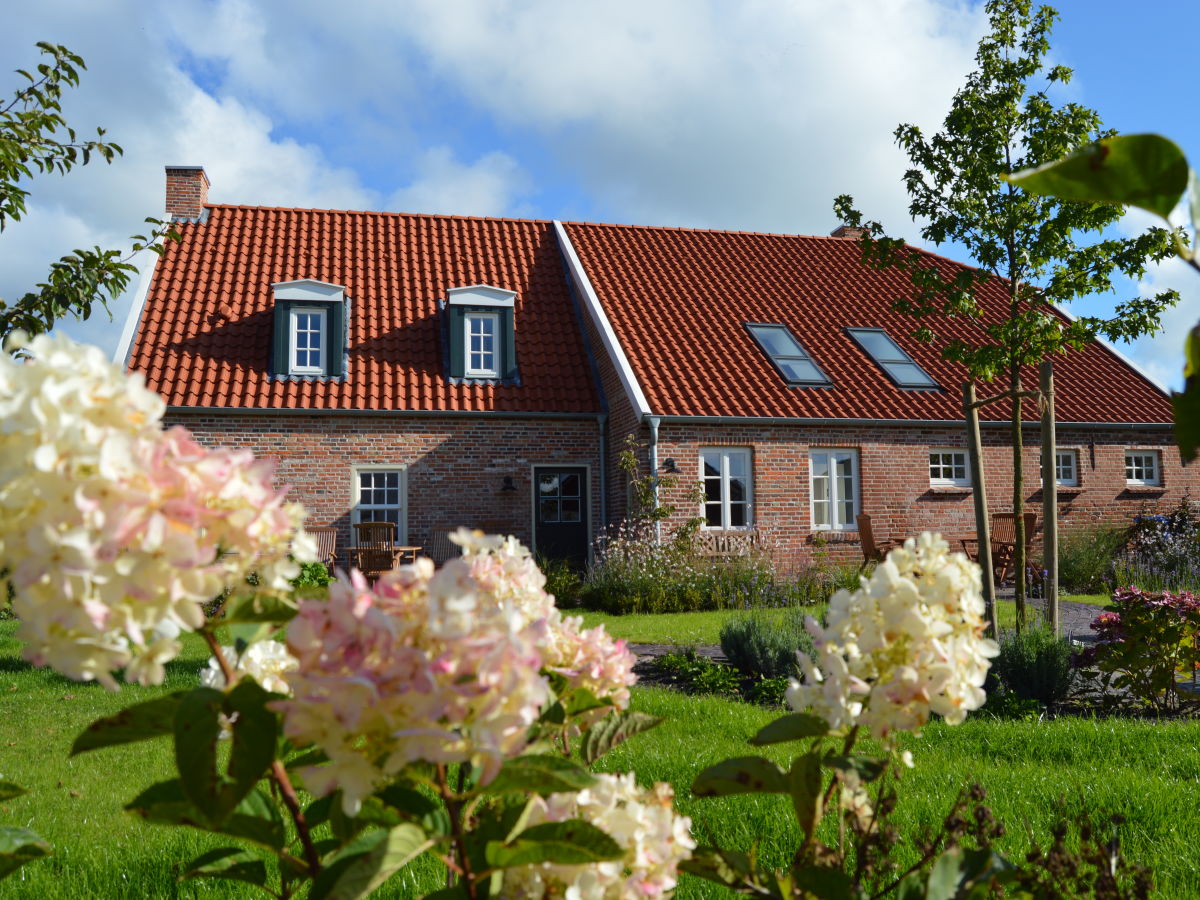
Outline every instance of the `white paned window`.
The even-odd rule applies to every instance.
[[[1125,455],[1126,484],[1140,486],[1158,486],[1162,483],[1158,451],[1134,450],[1126,450]]]
[[[939,450],[930,450],[929,457],[929,466],[930,484],[934,486],[966,486],[970,483],[967,453],[961,450]]]
[[[465,318],[465,345],[466,375],[474,377],[499,377],[498,345],[499,316],[495,313],[468,313]]]
[[[290,312],[290,342],[291,354],[289,371],[294,374],[324,374],[326,369],[324,338],[326,319],[326,310],[318,308],[293,308]]]
[[[704,519],[704,527],[715,529],[748,528],[751,523],[752,488],[751,479],[751,453],[750,449],[714,448],[702,450],[700,454],[700,464],[704,495],[704,500],[701,513]]]
[[[1057,450],[1055,458],[1056,485],[1073,487],[1079,485],[1078,457],[1077,450]]]
[[[857,450],[822,450],[810,450],[811,521],[814,530],[826,530],[843,531],[856,529],[856,517],[859,507],[859,479]]]
[[[403,539],[406,530],[405,509],[405,471],[398,468],[355,468],[354,473],[354,493],[353,522],[364,522],[387,521],[396,525],[398,539]]]

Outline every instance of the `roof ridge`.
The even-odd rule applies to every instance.
[[[708,233],[787,238],[795,238],[844,242],[852,239],[830,235],[822,235],[779,232],[767,232],[737,229],[702,227],[693,227],[673,225],[651,225],[624,223],[614,223],[562,220],[564,225],[570,226],[614,228],[636,230],[665,231],[693,233]]]
[[[257,210],[267,212],[285,212],[322,213],[344,215],[372,215],[427,219],[437,219],[463,221],[479,221],[514,222],[543,225],[552,225],[553,219],[544,219],[496,216],[474,216],[454,214],[405,212],[399,211],[302,207],[288,207],[248,204],[216,203],[205,203],[206,209]]]

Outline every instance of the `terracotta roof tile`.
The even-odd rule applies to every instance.
[[[567,232],[654,413],[662,415],[858,419],[961,420],[962,366],[941,359],[938,348],[912,339],[913,319],[891,309],[893,301],[912,292],[906,274],[871,270],[861,264],[857,243],[850,239],[580,223],[568,223]],[[1055,358],[1057,418],[1064,422],[1170,423],[1171,403],[1160,389],[1103,345],[1096,344]],[[833,382],[833,388],[789,387],[744,328],[746,322],[785,323]],[[934,392],[898,388],[844,330],[853,327],[884,328],[944,389]],[[962,319],[940,319],[934,329],[944,338],[979,340],[981,326]],[[985,287],[983,324],[1001,319],[1007,309],[1001,282]],[[999,403],[983,409],[984,419],[1007,419],[1009,406]],[[949,272],[961,265],[929,253],[927,258]],[[1022,376],[1032,387],[1038,375],[1030,368]],[[1025,415],[1037,417],[1033,403],[1026,401]]]
[[[129,362],[170,405],[271,408],[594,413],[600,409],[551,222],[235,206],[211,206],[207,222],[179,224],[182,242],[168,245],[157,265]],[[351,302],[348,376],[341,380],[289,380],[270,377],[272,283],[308,278],[346,286]],[[450,384],[445,376],[438,304],[450,288],[485,282],[517,292],[515,322],[520,384]]]

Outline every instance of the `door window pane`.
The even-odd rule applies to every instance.
[[[823,530],[851,530],[856,527],[856,517],[858,509],[858,475],[856,450],[815,450],[810,452],[810,482],[811,516],[813,528]]]
[[[751,525],[752,480],[750,450],[743,448],[701,450],[700,456],[701,472],[704,492],[703,514],[706,528],[745,528]]]

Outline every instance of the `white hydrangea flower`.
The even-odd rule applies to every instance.
[[[810,618],[806,623],[819,655],[816,664],[801,653],[802,681],[792,681],[787,692],[788,703],[795,710],[812,710],[834,728],[863,724],[878,738],[888,738],[894,731],[917,731],[934,712],[953,725],[963,721],[968,711],[980,708],[986,699],[982,687],[991,659],[1000,652],[995,642],[983,636],[986,628],[979,567],[960,553],[951,553],[942,536],[927,532],[892,551],[855,592],[840,591],[832,597],[824,629]]]
[[[125,375],[96,348],[77,344],[64,337],[41,335],[26,343],[21,335],[10,341],[7,349],[24,348],[23,360],[0,353],[0,566],[15,591],[14,606],[25,658],[75,679],[98,680],[115,689],[114,671],[126,667],[126,678],[144,683],[161,683],[165,664],[179,652],[179,643],[162,629],[168,622],[178,630],[195,630],[205,622],[201,606],[256,572],[262,590],[285,592],[299,568],[289,557],[290,543],[304,512],[271,486],[272,465],[244,452],[206,450],[183,428],[162,429],[163,399],[146,389],[140,375]],[[301,546],[295,558],[309,561]]]
[[[223,645],[221,652],[227,663],[237,674],[249,675],[265,690],[275,693],[290,695],[291,689],[287,680],[288,673],[296,671],[300,662],[289,653],[285,643],[272,640],[265,640],[252,643],[239,655],[235,647]],[[223,690],[226,686],[226,678],[217,657],[211,657],[206,668],[200,671],[200,681],[204,686]]]
[[[678,815],[673,808],[673,790],[669,784],[657,783],[650,789],[638,788],[633,773],[597,775],[598,783],[581,791],[533,798],[527,826],[580,818],[604,830],[625,851],[622,859],[586,865],[567,866],[547,863],[511,869],[505,873],[502,897],[532,900],[563,897],[572,900],[640,900],[669,897],[676,885],[679,864],[689,858],[696,845],[690,833],[690,818]]]

